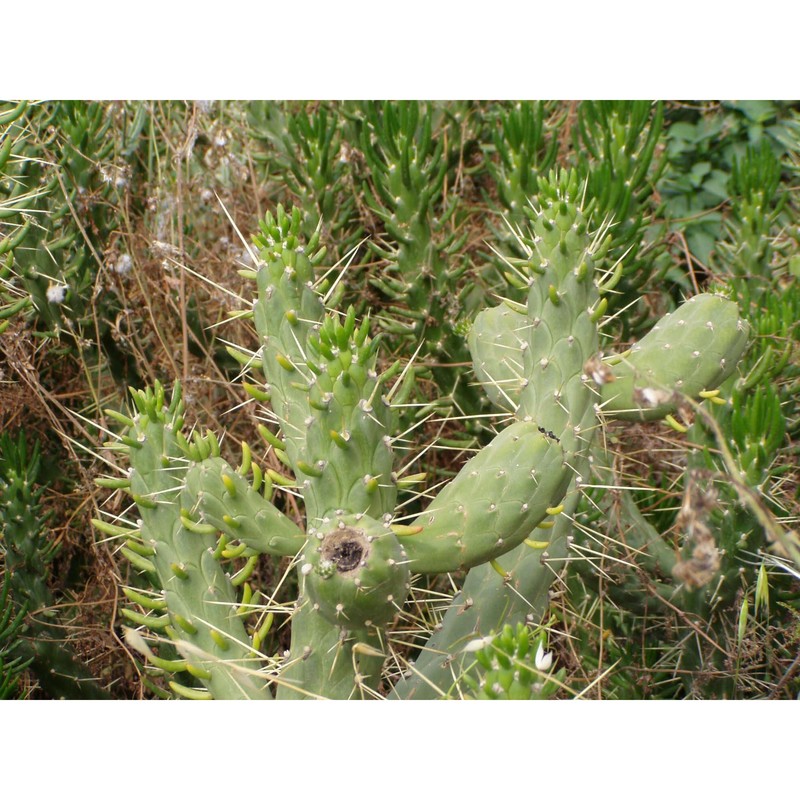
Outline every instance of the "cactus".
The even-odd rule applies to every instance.
[[[128,488],[141,513],[141,524],[132,530],[103,520],[95,520],[96,527],[111,535],[124,536],[127,542],[122,551],[136,567],[153,574],[162,590],[161,596],[151,600],[129,589],[129,594],[148,610],[145,615],[123,609],[128,619],[156,631],[165,632],[182,657],[167,664],[167,659],[150,657],[155,664],[175,672],[186,672],[201,682],[202,690],[171,681],[172,689],[180,695],[202,697],[204,691],[219,698],[269,698],[265,683],[257,682],[246,672],[253,661],[253,650],[241,618],[236,613],[235,579],[226,573],[219,562],[226,556],[224,539],[219,541],[210,525],[192,520],[197,497],[188,495],[184,486],[188,460],[180,446],[183,408],[179,389],[175,391],[168,408],[160,384],[154,390],[133,394],[139,414],[129,421],[129,433],[118,446],[126,448],[130,461],[129,477],[111,480],[114,486]]]
[[[666,269],[660,246],[654,246],[652,230],[647,231],[652,213],[649,207],[653,184],[662,172],[666,161],[653,158],[662,132],[663,104],[644,101],[584,101],[570,103],[567,110],[557,104],[521,103],[497,109],[492,149],[487,149],[487,164],[495,185],[504,223],[495,233],[509,251],[524,256],[524,249],[517,244],[517,232],[524,230],[535,215],[529,201],[538,195],[538,180],[556,163],[568,164],[577,170],[583,185],[582,205],[584,213],[598,222],[604,220],[612,221],[614,230],[605,261],[620,268],[615,291],[618,305],[625,306],[638,300],[646,283],[661,280]],[[641,314],[630,313],[606,322],[623,325],[623,336],[641,327]],[[496,253],[492,263],[501,268],[502,257]]]
[[[0,108],[0,165],[0,257],[0,334],[7,328],[11,317],[28,309],[32,302],[31,297],[14,284],[14,253],[16,248],[24,242],[31,229],[31,221],[25,218],[24,213],[36,203],[36,186],[26,191],[26,183],[21,179],[29,167],[29,161],[22,156],[29,146],[29,139],[20,123],[28,109],[28,103],[24,101],[8,108],[4,102]]]
[[[518,623],[515,629],[506,624],[497,635],[469,642],[465,647],[466,651],[475,653],[478,675],[464,674],[463,681],[471,691],[470,696],[476,699],[503,699],[516,700],[547,699],[557,691],[565,675],[563,667],[555,674],[551,674],[552,654],[545,651],[547,637],[544,631],[536,636],[526,624]]]
[[[53,699],[106,699],[110,696],[101,688],[86,666],[78,660],[68,642],[58,639],[58,611],[47,583],[47,568],[58,550],[45,528],[47,516],[39,503],[45,487],[37,484],[41,461],[38,441],[30,450],[23,432],[14,437],[6,433],[0,434],[0,546],[3,555],[4,579],[4,595],[11,599],[6,612],[23,615],[27,629],[24,636],[18,629],[19,651],[46,694]]]
[[[684,533],[672,574],[683,582],[683,607],[706,621],[707,636],[722,646],[689,648],[682,664],[688,675],[709,670],[717,674],[703,685],[703,695],[723,697],[749,691],[728,669],[730,658],[723,654],[739,650],[742,609],[757,596],[766,579],[765,567],[776,556],[788,564],[800,565],[800,540],[786,524],[784,482],[790,467],[776,458],[797,420],[797,369],[790,356],[797,343],[798,294],[788,266],[797,242],[779,236],[791,216],[785,213],[790,193],[778,191],[780,163],[763,139],[760,148],[746,148],[741,158],[734,158],[730,187],[734,197],[726,226],[728,237],[717,245],[716,257],[753,331],[753,345],[741,361],[742,379],[728,382],[729,404],[713,404],[686,433],[692,448],[688,455],[683,501],[674,523]],[[778,573],[771,578],[774,587],[790,585],[791,577]],[[764,601],[766,613],[780,613],[780,609]],[[697,692],[694,678],[686,681],[688,692]],[[725,481],[716,476],[727,473]]]
[[[10,598],[10,581],[4,579],[0,593],[0,700],[15,697],[18,692],[18,685],[21,675],[30,664],[32,660],[32,655],[25,658],[22,654],[25,645],[20,636],[25,633],[25,606],[16,609]]]
[[[303,233],[309,239],[319,226],[323,240],[328,243],[336,260],[344,258],[358,245],[365,233],[357,212],[356,176],[353,171],[351,147],[344,135],[342,121],[336,108],[330,109],[323,103],[298,108],[288,103],[284,109],[271,102],[252,102],[247,106],[249,128],[253,137],[264,142],[268,153],[255,159],[269,160],[271,169],[282,174],[296,204],[302,204],[304,215]]]
[[[527,320],[512,300],[480,314],[469,337],[477,376],[495,403],[506,411],[535,418],[542,436],[567,444],[573,441],[572,486],[552,527],[528,539],[526,544],[498,559],[495,565],[474,568],[414,666],[394,688],[395,697],[424,699],[447,693],[471,667],[475,656],[458,648],[467,637],[487,635],[528,618],[540,619],[546,609],[547,591],[555,575],[552,565],[565,559],[582,485],[588,482],[592,444],[600,413],[614,400],[635,419],[644,414],[664,419],[686,393],[698,399],[707,391],[712,399],[717,386],[737,364],[749,331],[740,320],[735,304],[723,298],[702,296],[689,303],[640,344],[633,363],[620,366],[630,397],[623,400],[618,389],[607,398],[602,394],[606,386],[617,387],[616,376],[596,355],[597,334],[590,324],[605,304],[599,293],[613,288],[612,277],[598,290],[590,280],[582,287],[579,277],[590,272],[591,259],[586,256],[603,257],[599,243],[592,247],[584,229],[582,242],[577,236],[564,247],[559,237],[546,238],[548,224],[576,234],[581,229],[580,212],[563,198],[577,195],[577,184],[565,185],[562,178],[561,196],[552,197],[549,209],[544,203],[535,230],[543,240],[525,244],[534,269],[528,276],[520,275],[518,262],[509,262],[509,280],[517,286],[526,276],[530,281],[540,263],[551,267],[528,292]],[[541,377],[533,388],[525,366],[533,363],[565,383],[549,389]],[[677,334],[674,351],[665,360],[663,348],[673,329]],[[575,317],[571,322],[556,302],[567,296]],[[580,413],[579,424],[565,425],[571,411]],[[533,331],[544,331],[537,342],[525,341]],[[567,381],[570,354],[574,370],[571,387]],[[704,348],[700,366],[694,351]]]
[[[113,241],[121,242],[120,233],[130,224],[129,211],[137,210],[128,202],[136,155],[146,112],[142,104],[131,110],[129,126],[124,111],[122,130],[115,129],[116,109],[113,104],[77,101],[60,101],[49,103],[29,103],[4,131],[0,112],[0,318],[0,332],[10,324],[9,317],[15,317],[17,326],[27,325],[35,338],[51,340],[55,349],[61,346],[87,373],[97,409],[100,404],[98,387],[108,374],[118,378],[125,374],[136,380],[137,368],[124,342],[121,347],[116,325],[127,301],[120,291],[105,232],[114,231]],[[8,159],[3,170],[4,145],[8,145]]]
[[[720,295],[702,294],[692,298],[657,323],[646,336],[621,356],[591,364],[593,378],[600,388],[603,413],[622,419],[662,419],[676,410],[683,396],[698,397],[720,385],[734,372],[749,340],[750,325],[740,317],[737,305]]]
[[[597,513],[582,513],[574,548],[594,548],[596,558],[572,561],[568,584],[571,597],[585,597],[576,613],[584,630],[600,625],[642,642],[641,657],[599,644],[609,660],[619,660],[620,679],[628,667],[653,677],[649,684],[618,683],[604,688],[604,696],[684,696],[721,697],[759,695],[758,683],[769,680],[770,668],[764,660],[750,658],[746,678],[731,666],[738,663],[743,619],[749,635],[764,640],[764,619],[779,630],[787,609],[774,602],[775,593],[792,592],[792,573],[800,555],[796,535],[786,525],[786,478],[793,469],[779,457],[796,416],[796,369],[790,360],[797,336],[798,300],[789,267],[796,243],[779,235],[788,218],[781,215],[787,198],[777,193],[778,160],[763,146],[734,161],[729,240],[716,243],[715,269],[730,274],[726,288],[743,312],[739,323],[731,303],[716,295],[697,295],[655,326],[626,357],[610,356],[594,364],[609,426],[605,438],[614,455],[595,452],[596,485],[620,488],[592,494]],[[719,334],[729,331],[731,343],[751,332],[751,347],[741,356],[738,381],[730,364],[725,365],[719,392],[703,392],[710,402],[698,408],[673,391],[675,357],[705,348],[700,341],[683,349],[669,332],[682,317],[687,322],[702,307]],[[666,437],[644,425],[629,436],[622,420],[657,419],[668,410],[677,429]],[[662,349],[663,359],[647,379],[644,370],[632,369],[651,346]],[[616,533],[599,547],[579,531],[598,525]],[[710,362],[690,373],[681,390],[697,390]],[[793,649],[782,632],[768,647]],[[683,647],[665,641],[663,629],[670,628]],[[597,614],[599,593],[607,599],[605,616]],[[651,443],[668,456],[645,455]],[[635,493],[622,490],[634,472]],[[702,325],[683,328],[705,336]],[[756,597],[760,598],[760,615],[752,616]]]
[[[399,351],[408,357],[420,347],[420,358],[433,362],[430,371],[444,397],[434,399],[445,401],[455,396],[456,405],[467,412],[478,407],[479,399],[467,382],[459,381],[459,372],[446,365],[468,360],[468,353],[459,327],[468,296],[475,293],[477,285],[463,282],[469,264],[457,255],[468,237],[457,217],[458,203],[446,193],[450,154],[446,146],[448,139],[441,127],[436,127],[436,105],[409,101],[376,103],[369,101],[350,113],[355,119],[368,172],[363,186],[368,209],[382,222],[387,237],[370,241],[369,246],[386,266],[369,280],[384,300],[384,312],[377,321],[395,339]]]
[[[444,695],[470,667],[465,661],[456,675],[438,668],[437,658],[452,662],[469,642],[524,623],[528,607],[540,612],[553,576],[547,557],[565,547],[573,510],[589,471],[592,442],[599,426],[600,388],[589,366],[598,360],[598,328],[614,278],[596,279],[597,265],[610,245],[605,225],[593,233],[577,202],[582,189],[576,172],[540,179],[539,206],[530,236],[521,239],[526,258],[508,260],[509,280],[527,293],[526,302],[483,311],[476,318],[469,339],[477,376],[509,419],[420,512],[404,519],[398,499],[406,485],[395,455],[396,417],[390,399],[404,378],[399,363],[379,371],[379,338],[371,339],[368,318],[359,324],[353,307],[341,312],[332,307],[336,284],[316,275],[324,255],[316,237],[302,246],[300,212],[267,214],[254,241],[260,252],[252,317],[258,337],[257,351],[231,350],[246,369],[260,368],[264,378],[243,384],[256,403],[270,402],[260,433],[291,476],[262,468],[247,444],[238,470],[225,463],[215,434],[184,436],[180,389],[176,384],[169,405],[163,387],[133,393],[135,414],[109,413],[128,428],[113,446],[131,461],[125,477],[106,479],[105,486],[128,491],[137,507],[141,521],[133,527],[98,519],[97,527],[125,538],[124,555],[155,582],[155,596],[127,591],[147,612],[125,611],[140,630],[129,635],[157,671],[187,671],[200,685],[169,684],[176,693],[189,697],[270,697],[273,683],[278,698],[317,697],[347,698],[381,695],[382,665],[392,654],[390,630],[402,613],[415,576],[468,570],[462,597],[444,617],[439,631],[423,649],[433,659],[426,667],[423,654],[392,696],[422,697],[420,686]],[[270,658],[259,652],[275,606],[255,605],[248,581],[258,554],[293,558],[298,596],[291,613],[290,653]],[[737,360],[741,339],[711,331],[706,391],[722,376],[719,359]],[[304,531],[278,508],[276,488],[303,502]],[[181,659],[156,656],[140,632],[149,628],[158,647],[175,647]],[[242,620],[260,611],[269,614],[248,627]],[[515,588],[522,575],[531,577],[521,593]],[[653,380],[645,360],[635,369]],[[481,602],[467,602],[474,585]],[[238,571],[236,557],[248,560]]]
[[[117,156],[110,115],[102,103],[64,102],[49,104],[27,104],[23,111],[4,132],[3,142],[15,158],[9,163],[10,193],[5,212],[11,216],[7,225],[18,226],[0,247],[14,252],[13,266],[5,280],[18,296],[24,293],[43,324],[42,335],[57,336],[63,331],[80,336],[89,328],[94,330],[99,318],[92,298],[101,264],[93,231],[113,229],[111,202],[124,185],[125,168],[111,162]],[[103,323],[114,317],[120,308],[112,306],[99,316]],[[26,223],[26,217],[14,218],[23,212],[36,213],[37,225]],[[53,118],[61,121],[59,127],[52,126]]]
[[[511,106],[498,108],[493,118],[491,148],[487,147],[487,166],[496,186],[500,203],[507,213],[511,226],[520,226],[528,220],[525,212],[529,199],[538,195],[538,176],[547,174],[555,165],[558,149],[558,135],[560,127],[564,122],[565,114],[559,114],[553,103],[539,101],[518,103]]]

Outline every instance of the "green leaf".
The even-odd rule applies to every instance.
[[[730,176],[721,170],[713,169],[703,184],[702,189],[721,200],[726,200],[731,196],[728,187]]]
[[[739,111],[746,116],[749,121],[756,123],[762,123],[776,116],[776,108],[774,103],[769,100],[750,100],[748,101],[733,101],[722,104],[726,107],[734,109]]]
[[[693,142],[697,137],[697,128],[694,124],[686,122],[676,122],[669,127],[668,132],[670,139],[677,140],[681,140],[685,142]]]
[[[690,173],[690,179],[694,188],[699,188],[703,182],[706,175],[708,175],[712,168],[711,163],[704,161],[693,164]]]

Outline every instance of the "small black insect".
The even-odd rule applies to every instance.
[[[560,444],[560,438],[558,437],[551,431],[546,430],[543,426],[537,426],[540,433],[553,440]]]

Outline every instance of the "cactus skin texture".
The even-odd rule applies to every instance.
[[[556,505],[567,489],[571,477],[561,445],[544,437],[534,422],[517,421],[500,432],[491,443],[481,450],[441,492],[415,522],[422,527],[422,532],[407,539],[406,547],[413,571],[420,573],[437,573],[450,572],[484,563],[521,543],[539,523],[547,518],[548,509]]]
[[[469,570],[462,590],[408,676],[395,686],[392,697],[446,696],[476,658],[464,643],[526,622],[526,614],[542,613],[554,574],[549,559],[563,557],[581,487],[589,475],[589,457],[598,422],[599,392],[585,366],[598,356],[598,329],[611,279],[597,285],[594,268],[608,246],[605,227],[592,234],[577,202],[581,188],[575,172],[540,179],[540,197],[530,236],[521,242],[528,257],[508,263],[510,281],[527,292],[526,305],[512,302],[479,313],[469,338],[478,377],[510,419],[409,524],[396,525],[398,486],[393,448],[394,414],[385,389],[396,368],[377,374],[377,339],[370,339],[368,321],[357,324],[353,308],[338,314],[330,308],[335,287],[314,281],[322,256],[313,240],[304,248],[299,242],[300,213],[267,215],[255,240],[260,252],[253,318],[259,339],[259,351],[239,358],[264,372],[263,382],[245,386],[258,401],[269,396],[276,428],[261,433],[292,476],[270,475],[270,480],[300,493],[306,513],[305,533],[270,504],[271,488],[245,447],[243,465],[236,471],[223,461],[214,435],[184,439],[179,389],[166,409],[163,389],[133,393],[138,411],[120,445],[131,459],[130,491],[140,511],[141,527],[124,531],[137,545],[134,563],[152,574],[163,598],[163,616],[130,616],[131,620],[165,630],[185,659],[184,665],[211,697],[270,696],[269,682],[277,684],[278,698],[322,697],[345,698],[376,695],[388,649],[386,630],[403,608],[412,574]],[[299,595],[292,614],[291,646],[275,674],[276,659],[262,666],[257,637],[251,639],[234,609],[237,600],[225,555],[237,538],[242,544],[232,549],[253,560],[259,553],[295,557]],[[195,697],[199,690],[184,688],[180,693]]]

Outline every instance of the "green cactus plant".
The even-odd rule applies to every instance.
[[[0,595],[0,700],[13,698],[17,696],[20,677],[32,661],[32,656],[25,657],[22,653],[25,647],[21,637],[25,632],[25,607],[16,608],[10,598],[10,582],[4,578]]]
[[[479,666],[478,675],[465,674],[463,680],[469,688],[474,699],[501,699],[516,700],[547,699],[557,691],[565,676],[564,668],[551,675],[552,654],[545,651],[546,633],[536,635],[525,623],[518,623],[515,629],[506,624],[498,635],[469,642],[465,649],[475,653],[475,659]]]
[[[505,250],[524,256],[517,242],[517,233],[528,227],[532,214],[530,202],[538,193],[538,179],[558,163],[576,169],[583,183],[582,205],[585,213],[599,224],[603,220],[613,221],[613,235],[605,262],[621,272],[615,291],[618,305],[626,307],[640,298],[644,287],[662,279],[669,262],[664,256],[651,199],[654,184],[663,170],[666,161],[656,156],[662,134],[663,104],[644,101],[584,101],[571,103],[565,110],[564,105],[538,102],[501,105],[495,110],[492,146],[486,149],[488,171],[495,187],[498,202],[492,203],[503,216],[503,224],[492,228],[496,238],[503,242]],[[622,336],[647,324],[648,317],[640,310],[607,320],[606,324],[623,325]],[[495,253],[491,260],[502,273],[502,255]],[[501,293],[510,290],[501,284]]]
[[[154,578],[155,596],[128,593],[145,611],[125,613],[140,629],[130,637],[158,671],[188,673],[194,684],[169,683],[182,697],[269,697],[275,683],[277,698],[380,696],[383,663],[392,657],[391,632],[417,577],[467,570],[464,588],[407,675],[391,690],[394,697],[447,696],[476,658],[464,645],[541,614],[554,573],[548,562],[567,546],[571,514],[589,472],[592,443],[599,425],[600,385],[590,366],[598,360],[600,324],[613,278],[598,282],[594,270],[611,243],[604,225],[592,234],[579,205],[581,186],[576,172],[540,179],[537,213],[530,236],[521,240],[526,258],[508,261],[509,280],[526,291],[526,304],[507,302],[508,315],[489,308],[477,316],[469,338],[477,375],[507,417],[490,444],[475,454],[422,511],[403,518],[399,496],[417,478],[403,478],[395,449],[395,415],[390,398],[403,379],[399,362],[379,372],[379,338],[370,339],[368,319],[358,325],[353,308],[340,312],[331,306],[336,284],[316,275],[323,256],[316,238],[300,243],[301,213],[267,215],[254,242],[260,254],[252,316],[259,339],[255,352],[232,350],[246,369],[261,369],[264,378],[243,384],[254,402],[270,402],[261,435],[292,475],[262,469],[247,445],[238,470],[223,461],[216,435],[184,437],[182,400],[177,385],[168,405],[164,387],[134,393],[135,414],[110,413],[128,428],[113,447],[127,454],[131,467],[103,485],[130,492],[142,520],[135,527],[98,519],[96,526],[127,541],[122,551],[136,568]],[[258,554],[292,558],[298,597],[292,608],[255,605],[247,582]],[[706,391],[720,378],[719,358],[737,360],[741,340],[730,335],[727,322],[706,342],[703,330],[693,332],[712,353]],[[277,609],[292,616],[289,653],[270,657],[261,654],[264,629]],[[277,509],[276,486],[304,508],[303,526]],[[648,381],[675,382],[670,360],[653,347],[666,372],[641,368]],[[178,649],[179,660],[156,656],[142,635],[149,628],[152,646]],[[456,670],[452,661],[470,655]]]
[[[277,105],[272,102],[251,102],[247,108],[249,128],[253,137],[264,143],[267,153],[256,156],[267,161],[271,171],[282,175],[293,197],[293,203],[302,207],[304,212],[303,233],[308,240],[319,226],[323,240],[336,260],[346,258],[364,237],[364,227],[359,218],[356,189],[357,177],[353,169],[351,147],[338,108],[322,103],[298,107],[294,104]]]
[[[791,574],[800,554],[796,537],[785,520],[786,480],[794,467],[780,456],[796,415],[796,370],[791,357],[797,339],[797,298],[789,266],[796,244],[791,236],[784,236],[786,195],[777,193],[778,159],[763,145],[734,160],[728,239],[717,242],[714,265],[743,314],[738,333],[731,325],[732,342],[750,330],[750,346],[739,362],[740,377],[720,375],[722,392],[703,393],[711,401],[702,410],[685,402],[661,381],[648,382],[642,370],[632,370],[625,357],[611,356],[595,364],[608,421],[658,419],[666,409],[682,419],[668,438],[645,425],[629,441],[620,422],[610,424],[605,436],[611,453],[596,452],[597,485],[618,489],[594,493],[597,515],[585,514],[578,531],[602,523],[617,533],[597,553],[606,566],[600,578],[592,561],[574,561],[570,585],[572,595],[587,597],[578,615],[587,615],[586,627],[597,621],[598,593],[626,611],[626,618],[613,614],[629,635],[642,639],[645,664],[620,653],[621,668],[660,676],[644,690],[664,696],[730,697],[757,694],[759,681],[770,681],[770,664],[750,661],[746,677],[730,665],[738,660],[739,616],[756,595],[761,598],[762,615],[784,616],[785,610],[758,590],[770,580],[778,595],[793,595]],[[710,294],[697,296],[660,322],[633,349],[668,345],[677,353],[682,345],[668,331],[703,305],[715,327],[727,317],[727,301]],[[684,631],[680,636],[689,643],[680,649],[664,641],[663,630]],[[659,458],[642,452],[643,442],[651,443],[669,455]],[[624,473],[634,471],[635,492],[625,492]],[[631,697],[631,684],[622,682],[612,691]],[[782,634],[770,640],[770,648],[783,648]],[[593,546],[585,535],[577,540],[583,548]],[[705,382],[702,368],[692,375]],[[624,380],[618,369],[631,370]],[[666,400],[669,409],[655,408]],[[685,620],[697,620],[694,630]]]
[[[396,102],[366,102],[346,111],[353,118],[367,170],[363,181],[364,195],[368,208],[382,224],[387,236],[374,238],[368,245],[385,266],[368,280],[383,299],[383,311],[377,323],[394,338],[398,351],[408,357],[419,347],[420,358],[432,363],[430,371],[443,396],[435,399],[445,401],[456,392],[456,405],[468,413],[479,406],[474,391],[448,364],[466,361],[469,355],[458,323],[463,323],[468,297],[480,291],[478,285],[463,280],[469,265],[459,254],[468,235],[457,216],[460,204],[445,191],[451,162],[444,122],[437,126],[437,104],[408,101]]]
[[[487,144],[487,168],[497,188],[498,198],[511,226],[521,226],[527,221],[526,211],[529,199],[538,195],[538,175],[547,175],[556,165],[559,143],[558,134],[567,114],[559,111],[555,103],[540,102],[521,102],[510,106],[502,105],[496,109],[491,119],[492,127],[491,145]]]
[[[32,227],[32,220],[26,217],[27,210],[35,205],[39,187],[27,186],[23,178],[31,161],[24,156],[29,147],[29,138],[22,123],[29,104],[24,100],[17,104],[1,104],[0,109],[0,259],[0,334],[8,327],[10,318],[28,309],[32,303],[31,297],[15,284],[14,251],[24,242]]]
[[[47,583],[48,565],[56,555],[56,547],[45,526],[47,516],[39,503],[45,487],[37,484],[41,462],[40,450],[38,442],[29,450],[23,431],[13,437],[4,431],[0,436],[0,550],[4,572],[4,590],[10,599],[8,609],[24,616],[27,630],[19,638],[19,650],[47,696],[56,699],[108,699],[108,693],[102,689],[86,665],[77,658],[68,642],[60,638],[58,609]]]
[[[688,455],[684,499],[674,524],[687,532],[672,573],[684,581],[685,607],[706,621],[709,636],[723,645],[719,648],[699,647],[688,651],[683,665],[689,674],[716,671],[715,679],[703,682],[703,693],[713,696],[732,696],[748,689],[738,686],[735,673],[726,669],[730,659],[723,654],[737,650],[737,620],[745,606],[741,597],[755,597],[765,564],[777,557],[800,565],[800,543],[785,521],[783,482],[791,467],[777,458],[797,417],[796,391],[798,370],[791,357],[798,338],[797,314],[800,297],[787,264],[796,248],[796,239],[781,233],[787,221],[788,192],[779,191],[780,163],[763,139],[759,148],[747,147],[741,158],[734,158],[730,187],[733,194],[730,216],[726,223],[727,238],[717,244],[716,259],[754,332],[753,345],[741,360],[742,378],[727,385],[730,403],[711,406],[688,431],[687,440],[694,446]],[[773,585],[789,588],[791,577],[777,574]],[[691,681],[687,681],[688,691],[698,691]],[[714,478],[727,472],[729,479]]]
[[[616,401],[620,414],[629,418],[667,418],[682,396],[716,398],[715,389],[736,365],[747,339],[749,327],[740,320],[735,304],[721,297],[699,296],[662,323],[663,327],[640,342],[634,364],[623,364],[620,384],[629,396],[617,389],[616,376],[597,356],[587,356],[598,340],[592,339],[577,372],[586,383],[588,407],[581,425],[584,458],[575,461],[575,484],[565,497],[563,510],[546,535],[531,537],[527,544],[498,559],[496,566],[473,569],[412,671],[395,686],[396,696],[426,698],[449,692],[474,661],[474,656],[459,650],[457,644],[472,635],[485,636],[509,623],[515,624],[529,616],[540,619],[546,609],[547,591],[555,575],[553,567],[565,559],[570,541],[577,532],[574,519],[580,497],[580,486],[590,482],[589,454],[596,463],[598,456],[591,446],[597,425],[596,412],[605,418],[605,409]],[[480,314],[472,331],[471,343],[476,373],[496,405],[518,415],[527,408],[546,424],[541,426],[544,435],[553,436],[563,428],[564,404],[551,402],[548,391],[531,392],[522,366],[529,350],[520,341],[530,329],[546,328],[548,334],[529,351],[538,355],[540,368],[547,369],[552,361],[560,366],[566,361],[549,355],[580,346],[573,327],[565,324],[562,342],[546,327],[548,303],[561,292],[540,286],[529,293],[527,320],[519,320],[520,310],[512,301]],[[603,308],[596,288],[594,297],[583,306],[580,301],[572,303],[572,308]],[[573,383],[570,408],[580,409],[582,400]],[[549,261],[538,243],[539,253],[533,263]],[[567,285],[579,272],[565,269]],[[706,350],[701,368],[694,353]],[[521,276],[510,271],[509,280],[518,285]],[[580,264],[579,251],[570,253],[574,264]],[[714,343],[709,350],[703,339],[707,334]],[[666,345],[675,330],[675,347]],[[611,279],[602,289],[614,288]],[[660,338],[661,330],[667,331],[667,339]]]

